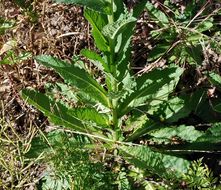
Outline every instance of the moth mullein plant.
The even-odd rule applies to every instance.
[[[164,178],[182,177],[183,173],[187,172],[190,164],[188,160],[176,155],[175,152],[165,151],[158,147],[139,144],[139,140],[146,136],[157,137],[157,131],[162,129],[171,134],[177,135],[189,143],[196,141],[202,134],[197,132],[192,126],[188,127],[170,127],[163,123],[168,123],[176,121],[188,112],[178,112],[184,108],[184,100],[177,97],[171,96],[179,81],[184,69],[175,65],[171,65],[164,68],[157,68],[147,73],[139,74],[134,73],[130,67],[131,59],[131,39],[133,35],[136,22],[138,18],[145,8],[147,4],[147,0],[142,0],[132,9],[128,10],[122,1],[116,0],[58,0],[55,2],[64,3],[69,3],[77,5],[84,6],[84,15],[92,27],[92,34],[97,51],[86,49],[81,50],[81,55],[87,58],[102,75],[102,80],[98,80],[96,74],[90,71],[86,64],[79,64],[82,62],[76,59],[70,63],[48,55],[40,55],[35,58],[37,62],[49,68],[53,68],[63,79],[69,91],[66,92],[71,94],[71,89],[75,89],[74,91],[75,99],[72,106],[50,96],[31,89],[24,89],[22,92],[22,97],[42,112],[53,124],[70,130],[74,133],[84,135],[90,138],[95,145],[96,140],[102,141],[99,145],[107,148],[122,156],[127,161],[144,170],[148,170]],[[165,102],[171,105],[167,109],[167,114],[156,114],[162,109]],[[180,133],[183,129],[185,132]]]

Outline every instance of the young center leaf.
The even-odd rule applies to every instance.
[[[85,9],[84,12],[84,16],[88,21],[91,24],[92,28],[92,35],[94,39],[96,45],[98,49],[104,52],[104,53],[108,51],[109,51],[108,41],[107,40],[103,34],[102,35],[102,30],[105,25],[107,25],[108,22],[107,15],[98,13],[98,12],[89,9]]]
[[[120,81],[123,79],[130,77],[129,65],[131,62],[131,51],[132,53],[131,46],[131,39],[134,33],[134,30],[136,22],[130,22],[126,24],[126,26],[120,32],[117,36],[117,42],[115,47],[114,50],[116,54],[115,61],[118,65],[117,70],[117,80]],[[143,11],[145,7],[146,1],[147,0],[141,0],[133,9],[131,13],[124,13],[125,15],[128,14],[129,18],[131,16],[132,18],[137,19]],[[127,18],[126,16],[125,19]]]
[[[65,82],[78,88],[79,90],[84,92],[100,103],[107,107],[109,107],[109,101],[107,97],[107,93],[105,89],[94,79],[84,70],[72,64],[72,65],[66,62],[51,56],[41,55],[43,56],[37,56],[36,59],[38,61],[44,65],[48,67],[53,68],[56,72],[60,74],[60,75],[65,81]]]
[[[102,32],[104,35],[112,40],[116,40],[117,35],[123,31],[129,23],[137,21],[135,20],[137,19],[131,16],[128,17],[128,15],[123,15],[123,16],[119,18],[116,22],[111,23],[107,25],[103,28]]]

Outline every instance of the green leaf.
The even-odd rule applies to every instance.
[[[221,103],[216,105],[213,107],[214,110],[221,113]]]
[[[69,135],[62,131],[55,130],[44,135],[39,135],[41,136],[34,137],[31,143],[31,148],[25,156],[29,158],[37,158],[40,154],[44,153],[49,154],[53,152],[53,149],[60,148],[66,146],[68,149],[71,144],[72,149],[73,148],[77,148],[82,147],[86,145],[91,144],[91,142],[88,137],[77,135],[73,136],[69,136]]]
[[[117,35],[123,31],[124,29],[128,29],[126,28],[129,23],[132,23],[136,21],[136,18],[132,17],[130,14],[129,18],[127,14],[125,14],[116,21],[107,25],[103,28],[102,33],[107,37],[113,40],[116,40],[117,39]]]
[[[114,51],[116,54],[116,56],[115,61],[117,65],[117,80],[122,81],[122,78],[128,77],[130,75],[128,71],[129,66],[131,59],[131,39],[133,35],[136,22],[129,22],[116,34],[115,39],[115,46]],[[117,22],[120,22],[120,20],[125,20],[129,18],[137,19],[139,17],[143,10],[147,1],[143,0],[136,5],[132,11],[132,13],[130,13],[124,10],[125,11],[122,11],[120,16]]]
[[[12,50],[8,50],[10,51],[5,52],[5,54],[3,58],[2,59],[1,61],[0,59],[0,65],[3,64],[7,64],[11,65],[16,63],[15,60],[16,56],[14,51]]]
[[[213,72],[209,72],[208,76],[209,78],[210,83],[211,83],[220,89],[218,90],[221,90],[221,76],[220,75]]]
[[[122,146],[118,149],[120,149],[120,154],[122,154],[126,160],[138,167],[144,170],[146,169],[151,171],[161,177],[165,177],[171,179],[172,176],[177,178],[181,177],[183,173],[186,173],[189,167],[190,163],[190,162],[182,158],[177,157],[168,155],[153,151],[151,148],[144,146]]]
[[[120,81],[125,80],[126,77],[127,79],[131,78],[131,76],[129,70],[129,65],[131,61],[131,38],[133,35],[136,22],[129,22],[124,28],[117,36],[117,40],[115,47],[116,58],[115,61],[117,64],[117,80]],[[131,16],[137,19],[143,11],[144,7],[145,9],[146,0],[142,0],[133,8],[132,13],[133,14],[124,11],[125,16],[122,16],[126,18],[127,18],[126,15]],[[119,89],[124,89],[125,85],[121,85],[123,86],[119,86]]]
[[[198,32],[203,32],[208,30],[213,27],[213,19],[212,18],[209,20],[205,20],[197,25],[195,28],[195,30],[196,28]]]
[[[145,105],[149,105],[148,104],[152,106],[160,103],[168,98],[169,92],[170,94],[177,84],[179,80],[179,78],[183,71],[184,70],[178,67],[170,67],[172,68],[167,68],[162,70],[158,69],[152,71],[148,73],[146,73],[139,77],[136,81],[137,85],[133,93],[126,98],[119,107],[119,115],[122,116],[127,113],[131,110],[137,107]]]
[[[153,61],[162,56],[166,53],[171,46],[171,43],[159,43],[161,44],[155,45],[157,46],[153,48],[148,55],[148,59],[146,60],[150,61]]]
[[[221,123],[220,122],[218,123],[211,124],[213,125],[205,132],[211,134],[213,136],[217,136],[215,137],[221,136]]]
[[[211,127],[204,132],[200,132],[201,134],[194,142],[190,143],[181,144],[177,145],[171,145],[167,147],[165,146],[163,147],[163,151],[168,152],[173,152],[181,154],[190,154],[196,152],[213,153],[217,154],[216,153],[220,154],[221,152],[221,123],[213,123]]]
[[[95,111],[95,110],[88,108],[88,111],[86,108],[84,109],[73,108],[73,109],[65,106],[59,102],[57,102],[54,100],[41,93],[37,92],[33,90],[25,89],[26,90],[22,90],[22,98],[24,99],[30,104],[34,106],[42,112],[52,123],[56,125],[61,126],[72,129],[78,132],[93,134],[99,137],[104,138],[105,138],[101,133],[100,128],[103,126],[98,126],[99,124],[104,125],[108,127],[109,125],[107,116],[104,114],[100,114]]]
[[[85,18],[88,20],[92,27],[92,35],[94,38],[96,45],[100,51],[106,52],[110,50],[109,49],[108,43],[106,39],[102,33],[103,32],[101,32],[104,26],[108,24],[107,16],[91,10],[89,9],[85,9],[84,14]]]
[[[200,105],[205,103],[207,97],[206,90],[204,89],[197,89],[196,91],[189,94],[184,93],[179,97],[184,100],[185,104],[186,107],[194,113],[196,113],[198,110],[200,106]]]
[[[123,77],[121,78],[124,78],[120,81],[119,86],[119,90],[125,91],[124,92],[124,96],[121,96],[121,99],[124,99],[127,95],[132,93],[133,91],[133,89],[136,85],[135,79],[133,75],[132,77],[132,75],[127,69],[125,75],[122,74],[124,73],[121,73]],[[121,77],[120,75],[119,77]]]
[[[197,33],[191,33],[188,35],[187,36],[186,40],[189,42],[197,42],[198,44],[199,40],[201,40],[203,36],[201,35],[203,34]]]
[[[148,111],[149,114],[154,115],[154,116],[159,118],[159,120],[170,123],[175,122],[176,122],[180,119],[185,117],[189,115],[192,110],[187,105],[187,99],[186,101],[178,97],[173,97],[175,98],[171,98],[168,100],[164,101],[160,104],[155,106],[151,106],[149,110]]]
[[[220,100],[218,99],[212,99],[208,100],[207,91],[207,89],[201,88],[190,94],[185,94],[181,95],[181,97],[185,102],[185,109],[187,109],[191,110],[194,115],[195,115],[203,121],[207,123],[212,123],[220,121],[220,117],[218,112],[215,112],[214,107],[220,103]]]
[[[60,125],[69,128],[79,131],[83,132],[87,132],[89,129],[78,119],[68,114],[67,115],[68,109],[68,108],[58,102],[55,101],[50,99],[50,98],[45,95],[40,93],[33,90],[32,90],[24,89],[26,90],[22,90],[22,95],[23,99],[27,100],[27,102],[31,104],[41,111],[44,115],[48,117],[50,121],[54,123],[56,125]]]
[[[91,50],[87,49],[83,49],[82,51],[81,49],[81,54],[86,57],[93,62],[95,66],[97,66],[99,70],[103,71],[107,71],[108,73],[109,69],[108,66],[102,58],[102,57],[95,52]]]
[[[206,98],[199,103],[196,110],[194,114],[198,116],[201,120],[202,122],[209,123],[214,123],[220,121],[220,113],[216,112],[217,110],[214,109],[215,106],[219,104],[220,104],[220,99],[212,99],[208,100],[208,98],[206,92],[205,93]]]
[[[184,56],[186,56],[187,62],[188,60],[189,64],[196,64],[201,65],[203,61],[202,58],[202,51],[203,53],[202,46],[200,45],[196,45],[196,46],[192,44],[191,46],[186,46],[184,50],[185,51]],[[196,40],[199,41],[199,40],[200,39]],[[186,55],[185,54],[186,52]]]
[[[138,18],[143,11],[146,5],[146,0],[140,0],[139,3],[136,4],[132,11],[133,11],[133,17]]]
[[[5,33],[5,31],[11,28],[15,25],[15,21],[9,20],[5,20],[4,18],[0,17],[0,33],[1,35]]]
[[[151,131],[162,128],[165,126],[160,123],[151,121],[152,120],[148,120],[141,126],[139,126],[139,128],[135,130],[132,134],[127,137],[126,140],[127,142],[131,142],[135,140],[145,136],[146,135]]]
[[[203,90],[199,90],[189,95],[184,94],[181,98],[177,97],[171,98],[173,99],[166,100],[159,104],[145,108],[145,106],[141,107],[141,112],[144,112],[143,118],[150,117],[148,118],[152,120],[145,120],[143,119],[142,125],[139,126],[131,135],[127,137],[127,141],[131,141],[151,133],[153,131],[155,131],[160,130],[165,128],[165,124],[163,123],[171,123],[176,122],[181,118],[187,117],[191,112],[197,112],[198,106],[205,101],[205,91]],[[136,124],[133,125],[140,124],[139,119]]]
[[[66,178],[62,176],[58,176],[58,174],[54,172],[50,167],[46,173],[44,170],[44,175],[40,180],[39,184],[41,184],[41,187],[38,187],[38,189],[45,190],[49,190],[54,189],[58,190],[71,189],[71,186],[67,178]]]
[[[122,79],[127,78],[130,76],[129,70],[129,66],[131,59],[131,39],[133,35],[136,22],[135,21],[139,16],[143,10],[146,2],[143,0],[129,13],[128,11],[124,10],[121,13],[117,21],[104,27],[104,31],[105,29],[108,31],[104,34],[108,37],[113,39],[112,40],[114,45],[115,59],[114,61],[117,66],[117,74],[116,78],[118,81],[122,81]],[[119,85],[119,89],[121,90],[125,87],[123,85]],[[112,29],[112,34],[107,32],[111,32],[107,29],[110,28],[111,31]],[[128,22],[124,24],[123,23],[123,22]],[[113,33],[116,32],[115,34]]]
[[[54,84],[50,83],[47,83],[45,86],[46,94],[56,99],[57,98],[56,95],[61,95],[62,97],[62,101],[64,100],[65,104],[67,101],[67,106],[69,103],[74,104],[72,103],[76,104],[78,102],[78,98],[76,93],[76,89],[73,89],[73,87],[71,87],[63,83],[60,83],[58,82]]]
[[[122,82],[124,84],[125,80],[132,79],[132,77],[129,70],[129,66],[131,59],[131,41],[132,33],[134,32],[126,32],[126,29],[123,33],[118,36],[117,42],[118,42],[116,46],[115,47],[115,52],[117,52],[116,56],[117,70],[117,80]],[[133,26],[133,23],[129,23],[131,24],[127,26],[129,29],[132,24]]]
[[[167,16],[161,11],[157,8],[155,8],[153,4],[149,2],[146,3],[146,8],[149,14],[157,21],[158,21],[159,25],[163,26],[167,26],[169,24],[169,20]]]
[[[130,75],[129,70],[129,66],[131,59],[131,39],[133,35],[135,24],[135,22],[129,22],[124,26],[116,36],[114,40],[115,45],[114,49],[115,55],[115,62],[117,66],[117,80],[120,81]],[[126,19],[126,15],[130,13],[125,13],[123,17]],[[129,18],[131,16],[130,14]]]
[[[197,130],[192,126],[188,126],[183,125],[176,127],[167,127],[154,131],[153,131],[148,134],[154,137],[153,141],[162,142],[166,143],[170,142],[170,140],[174,137],[178,137],[185,141],[190,142],[196,141],[203,133]]]
[[[80,90],[86,93],[90,96],[91,96],[96,100],[101,103],[105,106],[109,107],[109,101],[107,97],[107,93],[96,80],[91,77],[87,72],[82,69],[81,69],[74,65],[69,64],[66,62],[56,58],[54,58],[51,56],[41,55],[43,56],[37,56],[36,59],[38,61],[44,65],[51,68],[55,69],[56,73],[57,71],[65,81],[66,82],[76,87]]]
[[[21,62],[22,61],[27,60],[32,57],[32,53],[30,52],[21,52],[17,57],[17,61]]]
[[[118,174],[117,178],[115,183],[118,184],[118,188],[116,189],[121,190],[131,190],[131,186],[127,176],[127,173],[124,171],[120,171]]]
[[[111,8],[112,10],[111,6],[110,1],[106,0],[54,0],[58,3],[77,4],[76,5],[84,6],[93,10],[103,13],[107,14],[111,14]]]
[[[197,142],[201,142],[208,143],[208,145],[211,144],[216,143],[221,144],[221,123],[216,123],[211,126],[213,127],[211,127],[202,135],[195,141]],[[221,147],[218,149],[221,150]],[[212,149],[212,146],[211,147]]]
[[[78,108],[74,109],[69,109],[66,113],[77,118],[82,121],[82,123],[94,125],[92,124],[94,123],[99,126],[105,126],[109,127],[110,125],[109,121],[108,116],[102,113],[98,113],[96,109],[92,108]]]
[[[188,22],[195,16],[198,11],[198,6],[201,7],[201,5],[195,6],[195,2],[194,1],[190,1],[186,4],[188,5],[185,5],[186,7],[183,13],[183,14],[185,21],[189,21]],[[178,15],[179,16],[181,16],[180,12]]]
[[[113,7],[114,19],[117,20],[124,11],[124,2],[122,1],[117,0],[113,0]]]
[[[140,128],[146,123],[148,119],[146,115],[144,114],[142,114],[138,115],[133,113],[131,117],[128,117],[130,118],[126,121],[126,125],[124,131],[131,131],[136,130]]]

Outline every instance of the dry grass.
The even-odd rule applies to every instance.
[[[37,132],[37,128],[33,125],[31,125],[26,129],[25,134],[22,134],[16,130],[13,122],[9,121],[5,118],[5,114],[3,110],[1,113],[0,126],[0,183],[0,188],[5,190],[10,189],[35,189],[36,185],[42,174],[43,166],[38,165],[38,159],[34,160],[30,160],[26,159],[25,154],[29,151],[31,141]]]

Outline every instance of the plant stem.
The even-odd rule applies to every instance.
[[[113,99],[112,102],[113,108],[112,113],[113,121],[114,133],[115,131],[114,135],[114,139],[115,141],[119,140],[119,128],[118,123],[119,125],[118,120],[117,107],[118,101],[117,103],[117,99]]]
[[[117,69],[115,61],[115,40],[114,40],[110,38],[109,41],[110,53],[108,59],[108,63],[111,73],[113,77],[110,78],[111,85],[109,91],[114,94],[118,92],[118,87],[116,79],[117,75]],[[112,100],[112,96],[110,100],[110,101],[112,105],[112,118],[114,134],[113,135],[115,141],[119,140],[119,131],[120,133],[119,124],[117,111],[118,103],[118,99],[114,97]],[[108,20],[109,24],[115,23],[114,22],[114,9],[113,11],[114,4],[114,0],[111,0],[112,11],[112,15],[108,15]]]

